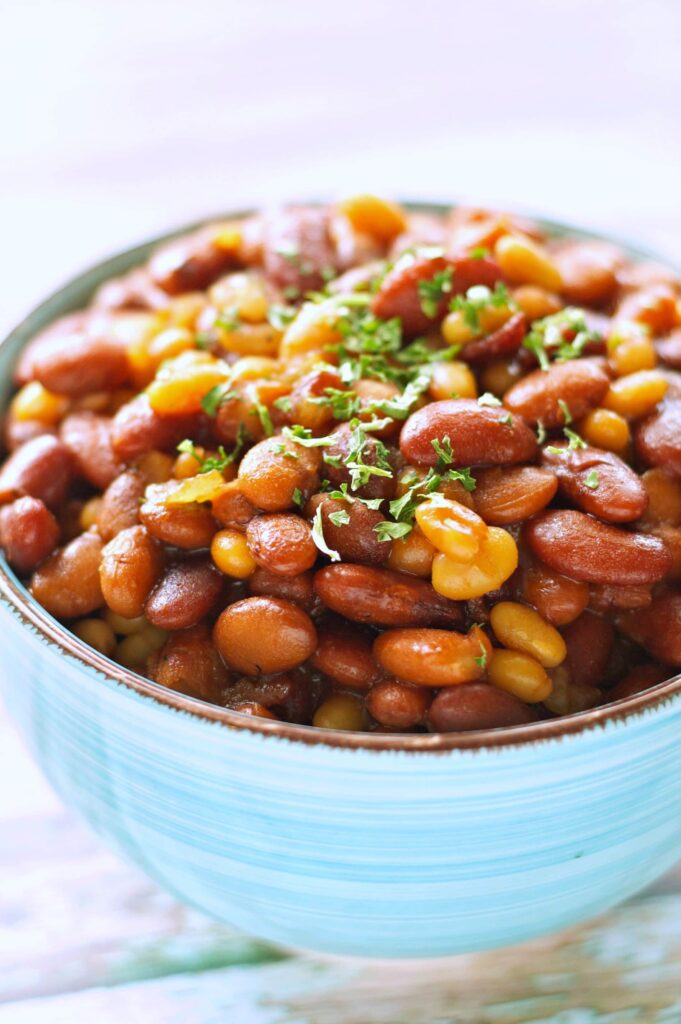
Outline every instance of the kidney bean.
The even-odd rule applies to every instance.
[[[229,667],[252,676],[285,672],[300,665],[310,657],[317,645],[317,634],[311,619],[304,610],[292,602],[272,597],[250,597],[232,604],[221,613],[214,627],[214,642]]]
[[[13,452],[18,448],[37,437],[47,435],[55,436],[56,432],[54,428],[41,421],[35,420],[19,420],[10,413],[6,416],[3,426],[3,441],[4,447],[9,453]]]
[[[635,447],[638,455],[647,466],[659,466],[681,476],[681,400],[667,400],[661,407],[637,425],[634,435]]]
[[[651,604],[652,598],[652,584],[636,586],[620,586],[594,585],[590,586],[590,596],[589,605],[593,611],[599,614],[608,614],[614,609],[621,609],[644,608]]]
[[[324,272],[327,268],[334,271],[340,269],[339,256],[330,233],[331,222],[328,210],[312,207],[291,207],[268,219],[265,224],[263,255],[263,264],[266,275],[270,281],[281,288],[294,289],[301,293],[322,288],[326,282]]]
[[[493,288],[502,275],[498,265],[488,258],[476,259],[466,255],[438,255],[404,254],[386,275],[372,301],[372,309],[376,316],[385,319],[399,317],[406,335],[413,335],[430,330],[445,314],[452,295],[465,293],[470,286],[481,284]],[[450,291],[443,291],[433,317],[424,311],[419,286],[425,282],[431,282],[439,275],[450,274]]]
[[[162,629],[172,631],[184,629],[194,625],[210,613],[219,600],[223,590],[223,578],[208,556],[198,555],[186,559],[170,566],[149,595],[145,607],[145,615],[152,624]]]
[[[332,679],[337,684],[359,692],[368,691],[371,686],[381,675],[381,670],[372,653],[372,646],[375,634],[368,630],[343,621],[331,619],[318,624],[318,646],[310,660],[311,666]]]
[[[106,282],[99,287],[93,298],[93,305],[99,309],[118,312],[133,312],[157,310],[168,307],[168,295],[153,284],[146,268],[138,268],[121,277]]]
[[[546,507],[554,497],[558,487],[558,482],[554,473],[547,469],[531,466],[510,467],[482,469],[476,473],[476,486],[474,497],[477,512],[487,524],[502,526],[523,521]]]
[[[630,522],[641,517],[648,503],[646,491],[638,475],[616,454],[590,447],[573,449],[565,445],[559,452],[544,448],[542,452],[542,464],[552,470],[558,478],[561,491],[568,500],[584,511],[610,522]]]
[[[325,449],[326,454],[323,469],[324,474],[335,487],[339,488],[343,484],[350,486],[352,478],[351,470],[346,466],[352,447],[352,430],[346,422],[333,432],[334,443]],[[394,497],[396,485],[395,471],[398,467],[395,453],[389,448],[387,459],[393,471],[393,476],[371,475],[367,483],[356,489],[352,492],[366,499],[390,499]],[[362,452],[362,462],[366,465],[381,468],[379,441],[372,436],[368,436]],[[333,465],[338,460],[340,465]]]
[[[678,588],[666,587],[657,591],[650,605],[646,608],[622,612],[616,619],[617,628],[631,639],[645,648],[655,659],[675,667],[681,667],[681,592]]]
[[[125,461],[130,461],[152,450],[174,450],[179,442],[187,437],[197,438],[201,428],[209,423],[207,417],[193,415],[161,416],[151,408],[146,394],[141,394],[122,406],[113,418],[111,430],[112,445],[116,456]]]
[[[149,668],[152,679],[170,689],[213,703],[221,703],[230,681],[228,673],[213,644],[210,629],[204,622],[187,629],[171,634],[162,648],[150,661]]]
[[[409,577],[389,570],[361,565],[338,564],[325,567],[315,573],[314,588],[317,595],[327,607],[350,620],[380,626],[453,626],[461,623],[462,617],[461,606],[437,594],[430,584],[416,577]]]
[[[609,703],[613,701],[624,699],[644,691],[666,680],[671,675],[668,669],[654,663],[648,663],[634,667],[608,691],[607,699]]]
[[[15,384],[22,385],[34,379],[34,359],[44,345],[50,344],[53,339],[60,339],[63,343],[68,344],[68,340],[75,335],[84,334],[92,317],[92,313],[86,310],[82,310],[62,317],[50,324],[36,335],[22,350],[13,371],[13,379]]]
[[[325,432],[333,422],[333,412],[330,406],[319,403],[316,399],[323,398],[327,388],[342,390],[344,386],[337,372],[327,367],[314,369],[301,377],[295,382],[290,396],[291,406],[289,416],[290,421],[303,426],[316,432]]]
[[[322,495],[313,495],[306,509],[309,515],[313,516],[318,506],[322,506],[322,521],[325,540],[331,549],[337,551],[345,562],[380,565],[389,558],[392,547],[392,541],[381,541],[375,531],[376,526],[385,521],[385,517],[377,510],[370,509],[360,501],[349,502],[330,498]],[[330,516],[344,513],[348,521],[336,526]]]
[[[449,438],[453,454],[452,467],[492,465],[528,461],[534,457],[537,447],[536,436],[518,415],[508,418],[508,411],[500,407],[482,406],[472,399],[452,399],[432,403],[412,414],[403,428],[400,440],[401,452],[410,463],[432,466],[438,462],[438,455],[432,443]]]
[[[246,678],[239,679],[225,694],[225,705],[241,711],[243,703],[254,703],[276,713],[272,716],[288,721],[305,724],[310,723],[324,687],[322,683],[311,679],[302,671],[298,670],[292,672],[275,674],[256,679]]]
[[[163,569],[163,553],[159,544],[141,524],[127,528],[116,535],[102,550],[100,569],[100,580],[102,592],[107,605],[113,612],[126,618],[135,618],[143,614],[146,601]]]
[[[609,243],[593,242],[571,242],[560,248],[554,253],[554,259],[563,283],[561,291],[569,303],[579,306],[598,306],[609,302],[614,296],[618,288],[617,271],[622,261],[622,253]]]
[[[597,359],[581,359],[560,363],[555,363],[546,371],[540,369],[528,374],[512,386],[504,395],[504,403],[507,408],[533,423],[541,422],[550,429],[564,425],[565,421],[564,405],[568,407],[573,419],[579,419],[601,402],[609,387],[609,378],[603,363]]]
[[[516,697],[510,693],[483,682],[472,682],[442,690],[435,697],[427,715],[427,724],[431,732],[462,732],[491,729],[527,724],[537,720],[536,713]]]
[[[169,243],[155,252],[147,266],[153,284],[169,295],[176,295],[187,292],[201,291],[207,288],[229,270],[238,268],[240,264],[237,254],[230,248],[221,246],[215,242],[215,228],[209,228]]]
[[[414,628],[388,630],[375,639],[373,650],[375,658],[388,674],[418,685],[437,687],[459,684],[476,680],[485,674],[485,665],[492,652],[491,643],[482,629],[474,626],[468,634],[439,629]]]
[[[166,483],[147,487],[144,503],[140,506],[139,517],[151,535],[169,545],[188,550],[200,549],[210,547],[212,538],[217,529],[217,524],[208,505],[197,503],[189,503],[181,505],[167,505],[164,500],[184,482],[173,480]]]
[[[60,431],[61,440],[71,453],[77,473],[98,489],[106,489],[122,470],[122,466],[112,448],[111,419],[88,412],[76,412],[66,417],[62,423]]]
[[[517,583],[518,595],[536,608],[542,616],[554,625],[559,626],[565,625],[575,619],[582,613],[589,603],[589,585],[562,575],[541,562],[533,561],[521,569]]]
[[[544,512],[527,524],[525,536],[532,551],[547,564],[565,575],[587,582],[619,586],[631,586],[656,582],[664,577],[671,565],[671,558],[664,544],[656,538],[619,529],[580,512],[569,510]]]
[[[121,341],[105,333],[99,333],[87,328],[64,335],[52,332],[34,341],[27,356],[30,360],[31,379],[37,380],[51,392],[72,397],[84,396],[97,391],[112,390],[130,382],[130,372],[125,347]]]
[[[222,526],[238,530],[244,532],[251,519],[257,515],[257,510],[242,492],[238,481],[230,481],[212,503],[212,511],[214,516]]]
[[[671,565],[665,577],[667,581],[677,581],[681,582],[681,528],[667,525],[660,525],[645,530],[660,540],[665,544],[671,556]]]
[[[622,320],[633,320],[648,325],[654,334],[664,334],[670,331],[676,326],[677,320],[676,304],[677,298],[675,287],[662,281],[658,281],[645,286],[626,295],[616,311],[616,318]]]
[[[40,499],[25,496],[0,509],[0,545],[4,548],[7,561],[20,574],[28,574],[54,550],[59,540],[60,530],[57,520]]]
[[[41,500],[49,507],[55,507],[63,502],[73,475],[73,460],[68,448],[56,438],[50,435],[44,435],[35,438],[16,450],[2,466],[0,470],[0,503],[5,503],[25,494]]]
[[[104,601],[100,584],[99,567],[102,550],[102,540],[95,531],[82,534],[48,557],[34,572],[30,582],[30,590],[35,599],[50,613],[60,619],[83,617],[101,607]]]
[[[315,597],[313,587],[313,574],[309,572],[302,573],[295,577],[287,577],[272,573],[265,569],[258,567],[252,575],[246,580],[249,593],[254,596],[268,596],[281,598],[294,602],[309,611],[315,603]]]
[[[268,512],[286,511],[294,505],[293,494],[298,489],[305,497],[318,487],[321,456],[319,448],[303,447],[287,439],[276,435],[258,443],[245,454],[239,466],[238,475],[240,490],[255,507]]]
[[[519,349],[526,334],[527,322],[524,313],[516,313],[499,328],[487,336],[464,345],[458,358],[467,363],[480,363],[511,356]]]
[[[567,646],[567,654],[564,664],[569,669],[571,681],[578,686],[602,686],[605,678],[614,642],[614,631],[610,621],[588,610],[561,631]]]
[[[318,551],[313,540],[310,525],[299,516],[287,513],[275,513],[256,516],[247,524],[246,537],[250,552],[259,566],[273,573],[285,576],[296,576],[312,567],[317,559]]]
[[[390,679],[376,683],[369,692],[366,699],[367,710],[377,722],[391,730],[407,730],[422,724],[432,699],[431,693],[427,688],[404,683],[396,679]]]
[[[145,478],[136,470],[127,470],[113,480],[103,494],[97,521],[98,530],[104,541],[109,541],[123,529],[137,525],[139,521],[139,512],[146,486]]]

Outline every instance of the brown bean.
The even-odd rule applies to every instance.
[[[527,322],[524,313],[517,313],[512,316],[498,329],[485,337],[470,342],[463,347],[458,358],[467,363],[480,363],[512,356],[520,347],[527,332]]]
[[[242,492],[239,481],[235,480],[229,482],[218,496],[212,503],[212,509],[213,515],[221,525],[244,532],[251,519],[257,514],[257,510]]]
[[[318,551],[312,537],[310,525],[298,515],[286,513],[276,513],[257,516],[248,523],[246,537],[250,552],[259,566],[273,573],[285,576],[296,576],[312,567],[317,559]]]
[[[617,627],[628,637],[644,647],[653,657],[660,661],[675,667],[681,667],[681,590],[673,588],[665,588],[658,591],[647,608],[634,610],[621,613],[616,620]]]
[[[412,335],[429,330],[445,315],[451,296],[466,292],[469,287],[481,284],[492,288],[501,278],[501,272],[497,264],[488,258],[476,259],[466,255],[432,256],[411,253],[400,257],[383,279],[379,288],[372,301],[372,309],[375,315],[383,319],[400,318],[405,334]],[[431,282],[439,275],[449,273],[450,291],[443,291],[433,316],[429,315],[428,306],[424,312],[419,286],[426,282]]]
[[[250,597],[232,604],[222,612],[214,627],[214,642],[229,667],[252,676],[285,672],[300,665],[310,657],[317,645],[316,631],[311,619],[304,610],[292,602],[270,597]]]
[[[224,700],[226,705],[239,711],[244,703],[256,703],[275,713],[274,717],[287,721],[305,724],[310,723],[323,691],[323,685],[307,676],[302,670],[285,673],[281,673],[253,679],[248,677],[240,679],[226,691]]]
[[[72,397],[84,396],[97,391],[112,390],[129,382],[130,372],[125,349],[121,341],[105,334],[90,333],[86,330],[65,336],[53,335],[32,346],[31,357],[32,379],[37,380],[51,392]]]
[[[476,473],[476,486],[474,497],[476,510],[487,524],[502,526],[523,521],[546,507],[554,497],[559,483],[551,470],[532,466],[506,467],[483,469]]]
[[[332,679],[338,685],[360,692],[366,692],[381,675],[381,670],[372,653],[372,646],[375,635],[370,631],[341,620],[329,620],[318,625],[318,646],[310,660],[311,666]]]
[[[272,573],[262,568],[258,567],[246,582],[250,594],[254,596],[272,596],[295,602],[307,610],[311,609],[316,601],[313,588],[313,576],[312,572],[306,572],[294,577],[287,577]]]
[[[268,279],[281,288],[294,289],[301,293],[324,287],[326,268],[335,271],[340,267],[338,254],[330,233],[331,222],[328,209],[309,207],[291,207],[266,220],[265,228],[263,265]]]
[[[382,465],[380,442],[372,436],[368,436],[362,451],[362,461],[364,465],[386,469],[389,472],[394,471],[392,476],[371,475],[366,483],[352,491],[365,499],[391,499],[395,493],[396,482],[394,474],[395,462],[395,453],[389,449],[387,459],[388,466]],[[346,423],[336,429],[332,435],[334,443],[325,449],[326,454],[323,469],[331,484],[338,488],[343,484],[350,486],[352,479],[351,470],[346,466],[352,447],[352,428]]]
[[[608,702],[624,699],[644,691],[666,680],[670,675],[669,669],[654,663],[648,663],[634,667],[608,691],[607,698]]]
[[[124,276],[107,281],[98,288],[93,298],[93,305],[99,309],[120,312],[133,312],[162,309],[168,306],[168,295],[160,289],[154,285],[146,268],[137,268]]]
[[[591,585],[589,605],[592,610],[599,614],[608,614],[614,609],[622,609],[645,608],[649,606],[652,600],[652,584],[636,586],[619,586]]]
[[[626,295],[616,311],[616,318],[622,320],[634,320],[647,325],[655,335],[663,335],[670,331],[677,325],[676,288],[668,283],[658,281],[645,286]]]
[[[480,405],[472,399],[451,399],[431,403],[411,415],[403,428],[400,440],[401,451],[408,462],[418,465],[436,465],[439,457],[433,445],[433,441],[441,443],[448,437],[453,455],[452,467],[495,465],[528,461],[533,458],[537,447],[536,436],[518,415],[509,417],[507,410],[497,407]]]
[[[327,607],[350,620],[380,626],[452,626],[462,623],[462,613],[460,605],[441,596],[426,581],[389,570],[355,564],[339,564],[325,567],[315,574],[314,583],[315,592]]]
[[[481,628],[474,626],[468,634],[464,634],[442,629],[414,628],[388,630],[375,639],[373,650],[374,656],[386,673],[417,685],[437,687],[455,685],[476,680],[484,675],[486,662],[491,655],[492,649],[489,639]]]
[[[376,526],[385,521],[385,517],[377,510],[370,509],[360,501],[351,501],[337,500],[321,495],[313,495],[306,509],[308,515],[313,515],[321,503],[324,538],[329,547],[339,553],[343,561],[356,563],[380,565],[389,558],[392,547],[391,540],[381,541],[375,530]],[[335,524],[330,517],[339,515],[343,521],[339,525]]]
[[[319,448],[303,447],[285,438],[273,436],[257,444],[246,453],[239,466],[238,477],[241,491],[254,506],[268,512],[284,511],[294,506],[294,491],[299,490],[303,496],[307,496],[318,486],[321,457]]]
[[[366,706],[371,716],[382,725],[392,730],[406,730],[422,724],[432,699],[431,692],[425,687],[416,686],[393,679],[377,682],[369,692],[366,699]]]
[[[540,422],[548,429],[565,425],[565,407],[567,406],[573,419],[579,419],[600,403],[609,387],[609,378],[602,361],[595,359],[580,359],[562,363],[555,363],[547,370],[537,370],[517,381],[504,395],[504,406],[533,424]]]
[[[525,536],[532,551],[548,565],[567,576],[587,582],[610,585],[626,586],[656,582],[664,577],[671,565],[671,558],[665,545],[659,539],[639,533],[629,532],[604,523],[584,513],[570,510],[544,512],[527,524]]]
[[[616,454],[589,447],[575,449],[560,445],[560,451],[544,448],[542,452],[542,464],[550,469],[557,476],[561,492],[572,503],[584,511],[610,522],[630,522],[640,517],[645,510],[647,503],[646,491],[638,475]]]
[[[103,542],[96,532],[90,531],[77,537],[63,548],[56,551],[34,572],[30,584],[30,591],[37,601],[50,613],[58,618],[67,619],[85,616],[102,606],[104,600],[100,584],[99,568]]]
[[[586,611],[561,631],[567,646],[567,655],[563,664],[569,670],[571,682],[579,686],[603,686],[614,641],[614,631],[610,621],[590,611]]]
[[[111,429],[111,420],[107,417],[97,415],[91,412],[76,412],[66,417],[62,423],[60,431],[61,439],[72,455],[77,473],[98,489],[105,489],[122,470],[122,466],[112,448]]]
[[[27,496],[18,499],[11,504],[0,508],[0,544],[4,549],[7,560],[14,570],[20,574],[26,574],[33,571],[57,546],[60,534],[59,523],[40,499]]]
[[[149,667],[151,678],[167,688],[214,703],[220,703],[230,682],[228,673],[212,642],[211,631],[204,622],[171,635],[156,656],[151,657]]]
[[[23,349],[14,368],[13,379],[17,385],[22,385],[34,379],[34,365],[36,357],[44,346],[51,344],[54,339],[59,339],[63,344],[68,344],[68,339],[87,333],[92,313],[86,310],[81,310],[67,315],[58,319],[39,332]],[[98,313],[98,323],[104,322]]]
[[[43,435],[29,441],[13,453],[0,469],[0,503],[5,503],[23,495],[27,495],[41,500],[49,507],[55,507],[63,502],[73,475],[73,462],[71,454],[63,443],[51,435]]]
[[[145,606],[145,615],[152,624],[162,629],[172,631],[184,629],[193,626],[210,613],[220,598],[223,588],[223,578],[208,556],[197,555],[171,565],[150,593]]]
[[[675,369],[681,369],[681,328],[677,328],[664,337],[656,340],[655,345],[656,350],[659,357],[663,362]]]
[[[106,604],[113,612],[126,618],[136,618],[143,614],[146,601],[163,569],[163,552],[157,541],[149,535],[144,526],[138,525],[127,528],[116,535],[102,550],[100,569],[100,583]]]
[[[208,505],[197,503],[190,503],[179,505],[167,505],[164,500],[182,485],[182,481],[173,480],[163,484],[150,485],[146,490],[144,503],[140,506],[139,517],[151,535],[167,544],[187,550],[193,550],[210,547],[213,536],[217,530],[217,524]]]
[[[462,732],[492,729],[527,724],[536,720],[536,713],[514,695],[484,682],[473,682],[445,689],[436,695],[427,714],[427,724],[431,732]]]
[[[179,442],[188,437],[196,439],[199,429],[206,426],[208,422],[207,417],[182,415],[161,417],[150,407],[147,394],[141,394],[122,406],[113,418],[111,429],[112,446],[116,456],[121,460],[130,461],[152,450],[174,450]]]
[[[554,625],[559,626],[565,625],[573,621],[582,613],[589,603],[589,585],[562,575],[543,563],[534,561],[529,565],[521,570],[519,582],[519,596],[536,608],[540,615]]]
[[[344,386],[337,372],[328,368],[314,369],[297,380],[293,387],[290,397],[291,404],[289,418],[292,423],[299,424],[316,432],[325,432],[333,422],[333,412],[331,406],[322,404],[317,400],[324,397],[326,388],[343,389]]]
[[[21,420],[9,413],[5,419],[3,426],[3,441],[4,447],[9,453],[13,452],[18,448],[37,437],[47,435],[56,436],[55,428],[41,421],[35,420]]]
[[[593,306],[602,305],[612,299],[618,287],[617,270],[622,261],[622,253],[610,243],[592,242],[571,242],[560,248],[554,253],[554,259],[561,276],[563,285],[561,290],[568,302],[580,306]]]
[[[97,520],[98,529],[104,541],[109,541],[122,530],[135,525],[139,522],[139,513],[141,501],[144,495],[146,483],[142,475],[134,470],[127,470],[115,478],[104,492]]]
[[[149,262],[148,268],[152,283],[169,295],[177,295],[185,292],[202,291],[207,288],[226,272],[239,266],[239,261],[233,249],[221,246],[215,242],[215,229],[207,228],[169,243],[156,251]]]
[[[681,476],[681,400],[668,400],[656,411],[637,425],[634,436],[636,451],[644,463],[649,466],[659,466]]]

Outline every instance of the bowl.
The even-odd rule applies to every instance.
[[[10,709],[43,771],[66,803],[76,808],[101,836],[176,896],[213,916],[275,943],[323,952],[374,957],[433,957],[516,943],[598,914],[652,882],[681,856],[681,676],[609,706],[560,719],[488,732],[436,735],[349,734],[253,718],[171,692],[111,662],[79,641],[38,605],[0,559],[0,620],[5,643],[0,678]],[[38,308],[0,346],[0,402],[5,404],[11,391],[10,372],[24,343],[51,320],[85,304],[98,285],[140,263],[165,236],[117,256],[80,275]],[[569,227],[543,222],[550,231],[573,237],[594,237]],[[632,257],[650,256],[624,246]]]

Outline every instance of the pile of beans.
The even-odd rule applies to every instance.
[[[100,288],[88,308],[55,322],[27,345],[15,369],[16,389],[3,425],[6,458],[0,469],[0,540],[7,560],[43,607],[99,652],[171,689],[254,716],[337,729],[391,732],[452,731],[513,726],[581,711],[635,694],[671,676],[681,667],[681,283],[662,266],[632,261],[610,243],[548,237],[534,223],[497,212],[459,208],[442,217],[409,212],[374,196],[357,196],[330,207],[303,207],[211,225],[157,251],[146,265]]]

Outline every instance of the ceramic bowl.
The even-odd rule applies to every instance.
[[[43,770],[62,798],[78,810],[97,832],[166,888],[207,913],[276,943],[333,953],[380,957],[429,957],[515,943],[598,914],[654,880],[681,856],[681,676],[614,705],[565,718],[510,729],[455,735],[372,735],[336,733],[243,716],[166,690],[109,661],[83,644],[38,606],[2,560],[0,570],[1,679],[11,711]],[[11,368],[26,341],[52,319],[85,304],[98,284],[142,262],[160,238],[83,273],[35,311],[0,347],[0,402],[9,399]],[[556,233],[585,236],[561,225],[548,225]]]

